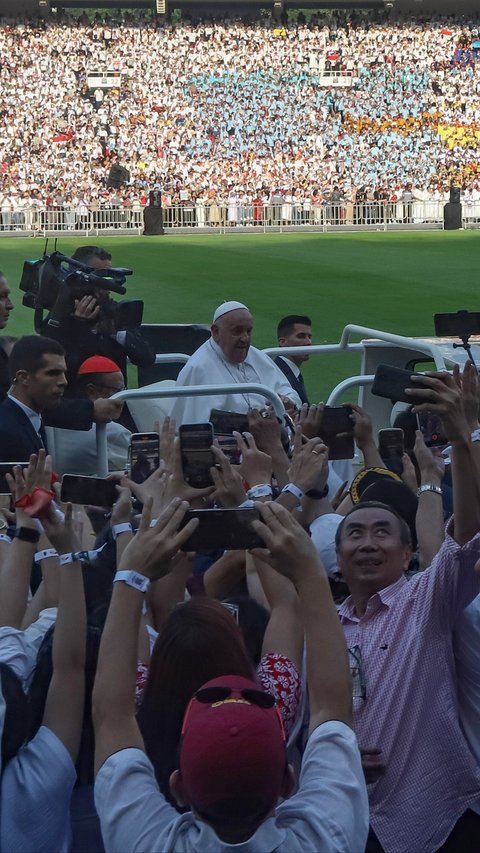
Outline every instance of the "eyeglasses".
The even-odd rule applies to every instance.
[[[367,698],[366,680],[365,675],[361,650],[360,646],[356,645],[352,648],[348,648],[348,653],[349,663],[352,680],[352,697],[364,700]]]

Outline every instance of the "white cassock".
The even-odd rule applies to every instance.
[[[239,364],[228,362],[219,346],[210,338],[191,356],[179,374],[176,383],[179,387],[196,385],[237,384],[254,383],[263,385],[274,391],[279,395],[289,398],[296,406],[301,407],[300,399],[283,374],[270,357],[254,347],[250,346],[246,360]],[[211,409],[215,408],[223,410],[244,413],[250,408],[263,409],[267,399],[257,394],[241,393],[236,395],[220,393],[210,396],[197,396],[176,398],[170,416],[175,419],[177,426],[184,423],[203,423],[208,422]]]

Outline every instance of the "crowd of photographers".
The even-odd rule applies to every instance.
[[[400,412],[406,453],[397,435],[375,437],[369,413],[355,404],[337,411],[304,402],[269,358],[251,346],[252,316],[242,303],[230,302],[216,308],[210,337],[180,374],[179,385],[198,381],[187,370],[212,369],[245,387],[228,441],[214,441],[212,424],[165,419],[158,432],[147,436],[149,451],[107,481],[92,479],[90,495],[80,499],[78,478],[66,477],[59,488],[44,429],[47,415],[62,410],[67,381],[66,353],[58,341],[38,335],[19,338],[6,358],[11,384],[0,410],[1,457],[16,462],[28,446],[35,451],[7,474],[0,517],[0,723],[1,729],[0,850],[84,853],[151,851],[331,851],[350,853],[475,853],[480,843],[480,426],[480,383],[472,363],[460,371],[407,376],[409,406]],[[76,373],[75,390],[89,405],[124,387],[123,371],[107,355],[89,354]],[[250,368],[281,394],[294,420],[287,429],[262,401],[256,409],[248,387]],[[288,345],[311,339],[308,317],[289,317],[280,326],[279,339]],[[332,472],[356,442],[364,467],[342,484]],[[440,421],[443,449],[414,428],[426,412]],[[6,281],[0,277],[0,319],[5,326],[12,306]],[[76,423],[73,459],[91,452]],[[96,305],[81,305],[94,322]],[[71,401],[80,413],[80,396]]]
[[[379,19],[340,13],[328,18],[315,16],[278,26],[273,20],[203,22],[156,25],[146,20],[107,21],[69,18],[36,26],[25,22],[5,22],[0,29],[1,66],[0,97],[3,131],[0,141],[0,212],[2,229],[140,227],[150,187],[161,185],[167,225],[203,225],[356,221],[439,219],[451,182],[463,188],[465,202],[473,208],[479,201],[478,21],[456,17]],[[127,185],[105,186],[110,167],[119,163],[131,173]],[[107,68],[122,80],[113,89],[88,84],[88,80]],[[329,87],[330,75],[337,75],[347,86]],[[410,202],[428,204],[414,214]]]

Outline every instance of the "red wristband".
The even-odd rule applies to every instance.
[[[31,493],[25,495],[15,502],[15,507],[21,508],[30,518],[40,518],[45,517],[48,513],[48,509],[52,500],[55,496],[53,491],[40,487],[35,487]]]

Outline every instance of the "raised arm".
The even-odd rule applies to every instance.
[[[118,568],[122,575],[114,584],[111,602],[101,642],[93,698],[93,715],[96,741],[95,766],[97,772],[108,757],[115,752],[128,747],[143,748],[143,741],[135,718],[135,684],[137,661],[137,642],[143,600],[149,581],[162,577],[169,571],[172,559],[197,525],[197,520],[192,520],[179,532],[178,527],[188,507],[187,503],[176,499],[162,512],[154,526],[150,527],[152,498],[145,503],[138,533],[129,543],[122,555]]]
[[[287,510],[275,503],[258,505],[262,520],[252,523],[265,542],[269,551],[258,553],[260,557],[268,561],[272,567],[285,576],[292,582],[298,594],[300,615],[305,632],[307,656],[307,671],[310,711],[310,733],[320,724],[329,720],[338,720],[352,726],[352,688],[345,641],[330,590],[327,577],[316,551],[309,537]]]
[[[430,411],[439,415],[446,435],[450,442],[452,450],[452,469],[454,516],[455,521],[453,537],[462,546],[480,531],[480,459],[479,452],[471,440],[469,427],[463,405],[462,386],[457,365],[452,375],[446,372],[433,372],[418,378],[412,377],[412,388],[406,390],[417,401],[413,408],[414,412]],[[467,362],[464,371],[464,381],[468,383],[473,380],[472,372],[476,378],[475,367]],[[415,383],[420,380],[428,389],[415,387]]]
[[[77,758],[82,729],[84,705],[86,640],[86,611],[82,569],[80,560],[73,560],[59,566],[60,578],[60,586],[57,618],[55,627],[52,653],[53,673],[48,692],[43,721],[43,725],[50,729],[61,740],[74,762]],[[52,545],[59,555],[70,555],[79,548],[72,526],[72,505],[67,505],[64,519],[52,502],[49,517],[43,520],[45,531]]]

